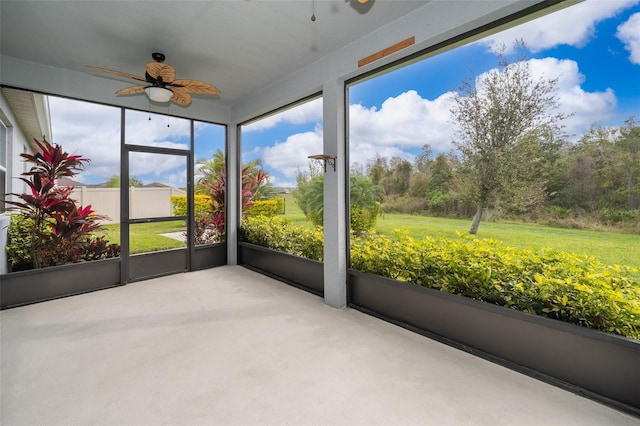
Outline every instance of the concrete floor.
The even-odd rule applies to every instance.
[[[351,309],[335,310],[323,304],[320,298],[240,267],[230,266],[191,273],[175,275],[1,312],[1,421],[2,425],[63,424],[130,425],[189,424],[303,424],[326,425],[332,424],[535,425],[640,425],[639,419],[452,348]]]

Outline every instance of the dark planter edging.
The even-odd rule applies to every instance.
[[[166,250],[136,254],[129,256],[129,269],[128,282],[134,282],[163,276],[173,274],[179,272],[188,272],[188,252],[186,248],[179,248]]]
[[[293,285],[320,296],[324,295],[324,266],[322,262],[288,254],[246,242],[242,242],[238,244],[238,263],[251,269],[256,270],[286,283]]]
[[[192,263],[192,271],[227,265],[227,247],[226,243],[218,243],[213,245],[199,246],[195,246],[195,253],[191,263]]]
[[[15,272],[0,275],[0,308],[5,309],[88,292],[113,287],[120,285],[120,258],[93,261],[32,270]]]
[[[415,331],[424,331],[458,347],[480,355],[485,355],[490,359],[600,401],[640,416],[640,342],[633,340],[538,316],[407,283],[349,269],[349,305]]]

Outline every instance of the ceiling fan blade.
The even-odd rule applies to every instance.
[[[94,66],[87,65],[86,67],[93,70],[106,73],[111,74],[122,77],[136,80],[146,82],[146,79],[135,75],[122,72]]]
[[[219,94],[221,93],[219,89],[212,85],[201,81],[195,80],[182,79],[178,80],[174,80],[170,85],[180,87],[184,89],[189,93],[208,94]]]
[[[115,93],[119,95],[123,95],[138,94],[144,92],[144,91],[147,86],[143,86],[141,85],[139,86],[133,86],[121,89]]]
[[[175,81],[175,71],[174,67],[168,64],[157,62],[151,62],[146,65],[146,72],[154,78],[157,79],[162,76],[162,82],[169,83]]]
[[[179,87],[176,87],[171,89],[174,93],[171,99],[171,101],[172,101],[179,105],[184,106],[188,106],[191,102],[191,97],[189,93],[183,88]]]

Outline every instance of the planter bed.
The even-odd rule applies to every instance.
[[[349,270],[349,305],[355,308],[415,331],[421,332],[473,353],[480,355],[507,366],[640,416],[640,342],[574,325],[427,288],[366,273]]]
[[[120,258],[109,259],[78,263],[46,268],[16,272],[0,275],[0,308],[4,309],[58,298],[112,287],[120,285]]]
[[[132,255],[129,258],[129,271],[128,282],[139,281],[158,277],[188,271],[188,252],[186,248],[173,249]]]
[[[284,253],[252,244],[239,242],[238,253],[239,264],[262,273],[320,296],[324,295],[324,278],[323,263],[313,260]]]
[[[191,263],[192,267],[191,268],[192,271],[210,268],[213,267],[222,266],[227,264],[227,247],[226,243],[216,243],[218,244],[210,245],[196,246]]]

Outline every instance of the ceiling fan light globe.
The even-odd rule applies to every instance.
[[[157,102],[164,103],[169,102],[173,95],[172,91],[168,89],[160,87],[148,87],[144,89],[146,93],[150,100]]]

